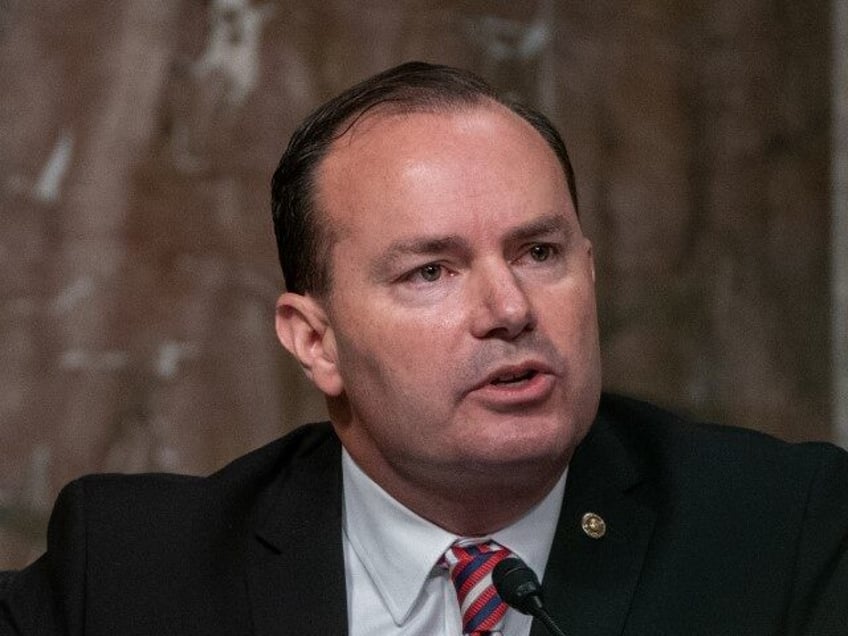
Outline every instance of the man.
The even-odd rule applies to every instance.
[[[319,108],[295,133],[273,179],[273,210],[279,251],[287,287],[276,308],[278,337],[326,397],[331,423],[303,428],[204,479],[172,476],[94,476],[72,483],[61,495],[51,520],[47,554],[8,582],[0,622],[11,634],[503,634],[540,636],[544,627],[503,604],[490,585],[494,564],[514,553],[542,577],[547,609],[568,634],[848,634],[848,455],[827,444],[790,445],[747,431],[689,424],[646,404],[601,394],[592,250],[579,225],[572,168],[559,135],[542,115],[502,99],[476,76],[454,69],[412,62],[371,78]]]

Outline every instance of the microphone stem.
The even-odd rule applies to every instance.
[[[565,634],[556,624],[546,610],[538,606],[533,613],[534,617],[538,619],[546,628],[552,636],[565,636]]]

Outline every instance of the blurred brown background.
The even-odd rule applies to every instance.
[[[0,0],[0,567],[18,567],[39,555],[51,502],[65,481],[91,471],[173,471],[207,473],[302,421],[323,417],[322,402],[277,345],[272,326],[274,300],[283,287],[272,243],[268,181],[293,126],[322,100],[371,73],[412,58],[466,66],[550,114],[565,134],[577,170],[583,220],[596,249],[606,386],[706,418],[753,427],[791,439],[840,439],[843,301],[848,302],[847,261],[839,235],[845,191],[830,186],[844,158],[845,133],[839,126],[846,53],[832,33],[844,32],[844,2],[777,0],[376,1],[194,0]]]

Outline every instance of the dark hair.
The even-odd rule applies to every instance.
[[[322,221],[315,200],[315,176],[318,165],[328,152],[333,142],[345,134],[359,118],[376,107],[387,107],[403,112],[444,109],[478,105],[488,100],[504,105],[528,122],[538,131],[553,150],[561,163],[575,210],[577,206],[575,178],[564,142],[553,124],[542,114],[528,107],[505,99],[483,80],[470,72],[450,67],[419,62],[409,62],[385,71],[361,82],[322,105],[304,120],[292,136],[272,179],[272,213],[279,257],[287,289],[295,293],[321,296],[329,292],[331,285],[330,253],[335,240],[334,229]]]

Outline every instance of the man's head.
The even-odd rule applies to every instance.
[[[601,387],[591,245],[581,232],[563,157],[535,124],[498,100],[483,95],[457,102],[422,102],[413,107],[383,102],[350,118],[321,147],[320,156],[312,162],[309,188],[310,212],[332,238],[324,256],[333,278],[325,290],[307,285],[281,295],[276,324],[281,341],[327,398],[331,420],[346,449],[366,473],[403,504],[436,523],[463,534],[485,533],[504,525],[536,503],[554,484],[593,420]],[[275,181],[278,199],[288,196],[285,178]],[[417,91],[430,67],[415,67]]]
[[[328,224],[315,203],[315,170],[334,142],[362,115],[376,109],[404,112],[450,110],[491,102],[502,104],[530,123],[545,139],[560,161],[572,201],[577,209],[577,194],[574,174],[564,142],[555,127],[543,114],[516,102],[506,100],[484,81],[470,72],[451,67],[411,62],[387,70],[352,87],[315,110],[295,131],[272,178],[272,211],[279,258],[288,290],[300,294],[324,295],[329,289],[332,279],[329,255],[334,241],[334,229]]]

